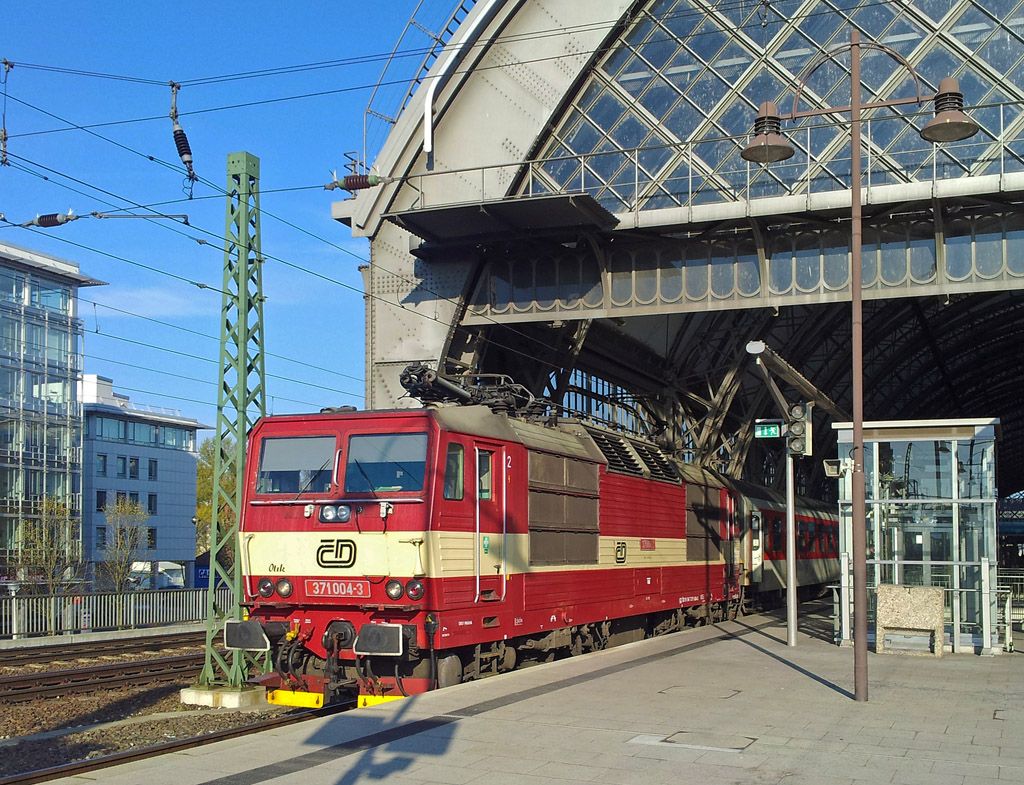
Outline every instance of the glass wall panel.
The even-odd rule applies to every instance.
[[[990,440],[975,440],[970,442],[959,442],[957,446],[957,472],[959,496],[964,499],[995,498],[996,494],[995,475],[995,443]]]
[[[895,441],[878,443],[879,469],[878,480],[879,498],[908,499],[939,499],[952,498],[953,464],[951,442],[941,441]]]

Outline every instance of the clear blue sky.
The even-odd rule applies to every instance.
[[[5,8],[0,55],[16,65],[7,75],[6,125],[11,166],[0,168],[0,212],[16,224],[42,213],[73,211],[81,215],[139,204],[163,203],[156,211],[187,214],[193,229],[167,221],[85,218],[54,229],[0,228],[0,240],[78,262],[83,273],[108,284],[80,290],[80,314],[85,324],[85,372],[107,376],[135,402],[171,407],[213,425],[215,414],[218,342],[219,321],[222,295],[110,257],[114,255],[221,289],[225,200],[214,188],[197,182],[191,202],[184,199],[182,173],[149,160],[145,156],[180,165],[171,135],[169,82],[362,57],[370,61],[255,78],[183,86],[178,97],[180,121],[190,139],[197,174],[224,188],[228,153],[245,150],[261,158],[262,251],[338,281],[334,284],[268,259],[264,273],[266,347],[268,380],[268,406],[273,412],[314,411],[325,405],[363,404],[364,311],[358,267],[369,247],[330,218],[330,204],[346,194],[321,190],[332,169],[344,166],[344,152],[363,148],[363,112],[384,63],[376,55],[390,53],[417,3],[413,0],[370,2],[251,3],[231,8],[185,0],[177,3],[90,2],[55,6],[13,2]],[[157,119],[92,128],[107,141],[80,129],[37,133],[70,127],[43,111],[80,125],[144,118]],[[420,18],[437,22],[451,10],[450,0],[427,0]],[[192,111],[327,91],[325,95],[189,115]],[[160,84],[60,73],[34,65],[154,80]],[[391,77],[410,77],[421,60],[419,55],[399,58]],[[409,36],[403,48],[423,47],[425,37]]]

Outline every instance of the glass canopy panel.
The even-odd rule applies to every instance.
[[[837,34],[844,21],[841,15],[835,12],[828,3],[822,2],[807,11],[799,22],[798,27],[808,40],[816,42],[816,46],[826,47]]]
[[[693,54],[705,63],[711,63],[719,52],[725,47],[729,40],[725,33],[717,26],[716,22],[710,19],[706,19],[702,23],[686,41],[687,46]]]
[[[652,16],[658,19],[660,25],[669,32],[678,40],[682,41],[689,37],[702,18],[704,13],[702,9],[697,9],[692,3],[685,0],[676,4],[660,1],[653,3],[649,10]]]
[[[958,0],[916,0],[915,5],[931,17],[934,22],[939,23],[947,16],[954,7],[959,5]]]
[[[851,17],[862,31],[864,38],[891,45],[885,38],[884,34],[892,24],[897,12],[894,6],[887,3],[872,3],[868,4],[861,4],[859,8],[854,10]]]
[[[710,148],[711,137],[728,137],[742,145],[746,140],[759,103],[774,100],[786,114],[795,84],[815,54],[848,40],[851,18],[862,29],[864,41],[873,38],[907,57],[921,76],[921,92],[931,94],[946,75],[959,77],[970,112],[988,133],[935,151],[916,136],[932,108],[908,106],[874,113],[864,153],[871,186],[932,178],[933,169],[938,178],[1024,170],[1024,122],[1020,120],[1024,96],[1024,4],[1018,0],[991,5],[971,0],[910,0],[896,4],[865,3],[861,0],[782,0],[764,8],[755,3],[709,5],[658,0],[637,12],[621,38],[585,82],[537,157],[602,153],[588,160],[582,171],[574,158],[542,164],[536,180],[569,190],[583,187],[611,211],[632,210],[638,183],[644,209],[849,188],[850,154],[845,114],[813,119],[810,144],[799,123],[785,122],[783,130],[797,147],[813,151],[810,168],[802,150],[792,160],[767,167],[749,166],[737,158],[738,146],[721,138]],[[842,54],[816,68],[803,92],[802,109],[842,106],[849,102],[849,54]],[[913,96],[915,84],[889,56],[865,49],[862,63],[865,100]],[[638,157],[616,158],[616,149],[643,148]],[[1011,137],[997,144],[1004,127]],[[689,142],[701,145],[695,158]]]

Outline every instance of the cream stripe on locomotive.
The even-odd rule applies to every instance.
[[[476,575],[474,552],[478,549],[481,575],[551,572],[604,569],[620,567],[655,567],[696,564],[701,562],[687,562],[686,541],[682,539],[603,536],[599,538],[597,564],[529,565],[529,534],[507,534],[508,550],[505,567],[501,570],[503,534],[476,534],[472,532],[429,532],[347,533],[333,532],[249,532],[240,534],[243,564],[249,574],[261,577],[266,575],[409,576],[440,578]],[[722,564],[722,559],[710,563]]]

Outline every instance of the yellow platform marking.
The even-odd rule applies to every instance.
[[[358,699],[358,708],[373,707],[384,703],[403,699],[403,696],[398,695],[384,696],[360,695]]]
[[[300,691],[295,691],[283,689],[267,691],[267,701],[272,704],[305,708],[321,708],[323,705],[323,694]]]

